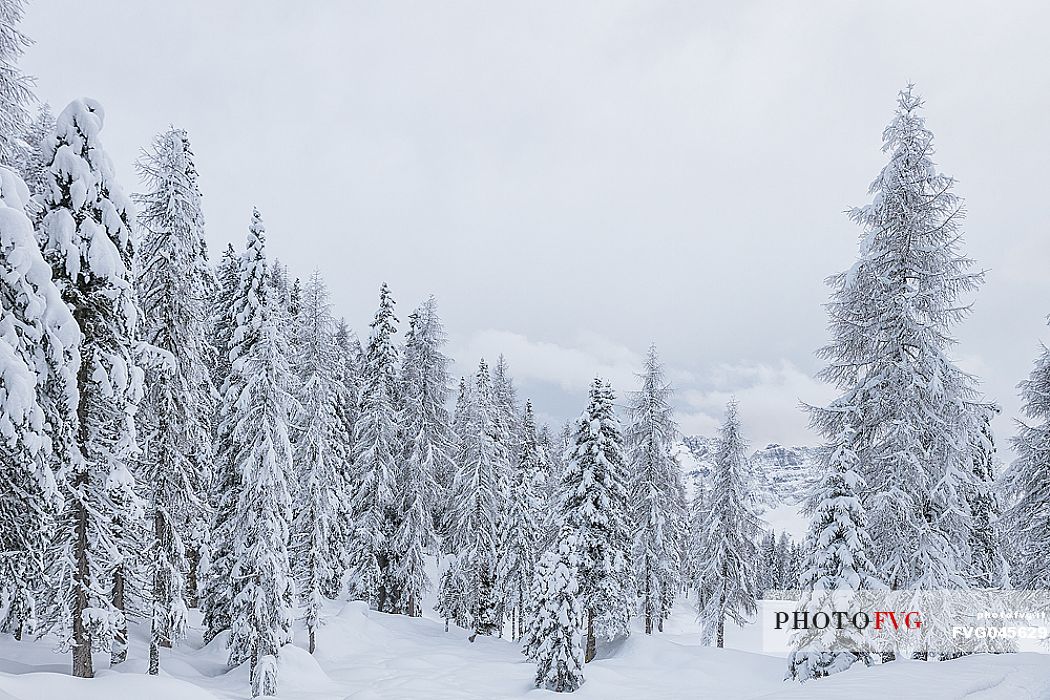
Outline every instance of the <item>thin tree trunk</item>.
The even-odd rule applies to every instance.
[[[312,654],[315,652],[315,626],[311,624],[308,631],[309,635],[308,648],[309,653]]]
[[[76,538],[74,546],[74,556],[76,567],[74,574],[75,589],[73,611],[73,646],[72,651],[73,675],[77,677],[93,678],[93,670],[90,637],[84,623],[84,613],[88,606],[87,588],[89,581],[87,526],[87,513],[84,505],[78,502],[74,507],[74,523]],[[80,471],[74,479],[74,486],[77,491],[83,490],[86,480],[86,474]]]
[[[724,648],[724,630],[725,626],[724,621],[724,615],[720,615],[718,625],[717,631],[716,646],[719,648]]]
[[[149,675],[158,675],[159,671],[159,647],[154,637],[151,641],[149,649],[149,666],[148,671]]]
[[[112,602],[113,606],[120,614],[120,621],[115,633],[111,651],[111,666],[117,665],[125,661],[127,657],[128,626],[125,611],[126,604],[125,599],[125,578],[123,564],[114,571],[113,579]]]
[[[187,551],[188,569],[186,587],[186,595],[187,607],[191,609],[197,609],[199,604],[198,591],[198,570],[200,559],[200,550],[198,545],[192,545]]]
[[[590,662],[596,657],[596,641],[593,626],[593,619],[594,615],[592,610],[588,610],[587,617],[587,635],[585,655],[585,664]]]

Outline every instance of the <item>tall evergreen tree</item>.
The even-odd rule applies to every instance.
[[[281,647],[291,641],[294,610],[294,587],[287,546],[289,541],[292,501],[290,490],[292,456],[287,421],[295,401],[286,388],[290,371],[284,334],[277,326],[282,314],[274,312],[275,303],[267,278],[264,231],[256,211],[249,234],[246,255],[242,258],[237,317],[231,375],[224,398],[230,439],[228,456],[237,475],[237,485],[225,534],[228,538],[229,570],[230,666],[249,661],[253,696],[277,694],[277,657]]]
[[[543,496],[546,485],[547,467],[544,456],[539,447],[531,401],[527,401],[520,425],[521,443],[518,453],[518,461],[513,470],[507,501],[507,506],[502,519],[497,567],[497,575],[502,591],[502,605],[505,616],[511,620],[512,637],[517,640],[523,633],[534,567],[543,539],[547,504]]]
[[[1016,458],[1004,476],[1004,482],[1012,497],[1013,502],[1003,515],[1004,533],[1010,533],[1009,547],[1012,583],[1016,588],[1033,590],[1050,589],[1050,351],[1044,346],[1028,378],[1019,384],[1023,412],[1034,424],[1018,420],[1018,431],[1013,440]]]
[[[505,428],[501,422],[492,389],[488,365],[482,359],[466,402],[466,413],[462,417],[457,469],[450,500],[451,543],[458,555],[466,583],[466,593],[476,634],[491,635],[500,629],[499,593],[496,577],[500,522],[506,501],[500,475],[507,474],[509,461]]]
[[[854,447],[858,435],[847,422],[824,466],[824,473],[820,484],[811,496],[808,508],[813,515],[806,543],[806,558],[801,576],[802,596],[799,607],[810,614],[850,608],[849,591],[884,589],[868,556],[873,544],[868,533],[865,510],[860,497],[865,485],[858,472],[857,456]],[[800,633],[794,641],[797,649],[789,655],[788,677],[803,681],[844,671],[859,660],[870,666],[874,661],[869,653],[856,650],[864,648],[864,633],[848,625],[841,629],[831,625],[821,629],[814,628]]]
[[[0,628],[21,638],[23,631],[33,632],[38,611],[38,595],[47,580],[44,559],[47,543],[53,538],[55,517],[62,502],[58,486],[59,476],[75,452],[73,441],[76,417],[80,330],[51,278],[51,272],[39,249],[26,209],[30,192],[14,171],[0,167],[0,305],[4,311],[0,318],[0,552],[0,610],[4,610]]]
[[[686,529],[685,499],[680,467],[672,450],[678,432],[670,402],[672,389],[666,378],[655,347],[651,345],[641,377],[642,389],[632,395],[629,409],[631,421],[627,434],[631,480],[629,484],[629,499],[634,530],[632,555],[636,588],[647,634],[651,634],[656,626],[662,631],[663,621],[670,611],[666,601],[673,599],[679,588],[682,565],[682,546]]]
[[[347,438],[337,412],[344,390],[339,373],[338,348],[334,341],[335,322],[330,311],[328,292],[320,273],[315,271],[300,294],[295,341],[297,352],[298,403],[294,422],[296,426],[295,462],[299,486],[296,497],[291,544],[293,567],[302,601],[302,608],[309,637],[308,650],[313,653],[325,597],[334,594],[333,585],[341,573],[337,569],[341,557],[339,523],[341,503],[349,497],[344,482],[346,453],[338,445]]]
[[[423,595],[431,586],[425,567],[425,555],[436,547],[436,539],[434,513],[441,495],[436,476],[451,471],[453,440],[448,412],[445,407],[449,395],[448,358],[440,352],[447,339],[437,311],[435,298],[431,297],[412,314],[406,340],[402,376],[402,405],[400,421],[403,434],[404,458],[397,482],[397,495],[400,520],[393,542],[392,574],[401,598],[397,607],[410,616],[420,616]]]
[[[131,535],[144,513],[129,464],[137,452],[134,414],[142,391],[142,374],[133,359],[137,313],[132,282],[133,250],[130,224],[132,207],[114,178],[112,166],[99,139],[104,117],[102,107],[91,99],[77,99],[64,109],[47,141],[50,179],[40,199],[38,233],[57,285],[82,332],[76,440],[78,451],[63,482],[66,503],[56,543],[60,550],[55,560],[62,563],[53,578],[64,588],[64,604],[52,619],[71,613],[74,676],[92,677],[91,646],[111,642],[117,662],[127,641],[124,608],[125,566],[134,554]]]
[[[704,501],[705,509],[695,512],[699,517],[694,523],[691,545],[695,550],[694,559],[697,563],[693,584],[698,596],[698,613],[702,626],[702,640],[708,642],[713,638],[718,647],[723,647],[726,617],[741,625],[756,609],[757,596],[757,564],[759,557],[755,539],[759,531],[759,520],[751,510],[753,502],[749,466],[736,403],[732,401],[727,405],[725,418],[721,428],[710,487]]]
[[[353,527],[352,496],[354,481],[353,469],[354,457],[354,428],[358,415],[358,398],[360,390],[360,367],[362,351],[358,337],[348,327],[344,319],[340,319],[337,323],[333,340],[335,345],[334,372],[338,384],[335,396],[335,428],[340,436],[333,446],[337,453],[338,488],[345,496],[338,504],[337,516],[332,533],[334,540],[333,549],[336,557],[330,591],[336,597],[344,590],[344,579],[353,567],[353,551],[356,546]]]
[[[631,544],[626,470],[620,426],[614,412],[612,389],[596,377],[590,389],[589,404],[577,424],[570,459],[562,478],[560,511],[564,526],[577,535],[579,548],[580,597],[586,617],[586,662],[595,657],[597,637],[611,639],[629,634],[629,623],[632,598],[630,548]]]
[[[208,365],[212,352],[206,341],[210,309],[206,307],[211,275],[203,239],[203,218],[195,164],[186,131],[173,128],[157,136],[137,164],[147,191],[138,197],[141,231],[136,284],[143,320],[139,327],[139,338],[164,354],[165,362],[147,370],[147,389],[139,416],[144,449],[141,462],[152,534],[149,552],[151,615],[150,674],[159,671],[159,647],[168,647],[183,635],[186,619],[186,572],[190,567],[186,548],[193,542],[196,525],[206,514],[212,450],[210,427],[213,411],[211,378]]]
[[[31,42],[18,28],[24,14],[25,0],[0,0],[0,164],[20,169],[26,158],[28,148],[24,138],[29,118],[29,106],[33,101],[32,80],[18,68],[17,62]]]
[[[1001,530],[1001,512],[998,495],[999,486],[995,472],[995,461],[996,447],[991,425],[992,416],[999,411],[996,407],[979,418],[979,429],[971,438],[972,459],[974,483],[972,491],[967,494],[971,519],[969,546],[971,557],[969,579],[976,588],[1009,588],[1009,569]]]
[[[529,636],[525,653],[537,663],[536,687],[559,692],[575,692],[583,683],[583,637],[580,627],[583,610],[579,597],[580,592],[578,542],[574,534],[565,530],[558,539],[557,550],[544,553],[537,564],[532,593],[534,611],[529,620]]]
[[[44,150],[46,139],[55,127],[55,119],[49,104],[44,103],[37,108],[36,113],[26,126],[23,137],[25,148],[22,161],[19,166],[31,194],[40,194],[45,190],[48,180],[47,168],[48,164]]]
[[[921,101],[910,86],[899,93],[896,114],[883,134],[883,149],[890,159],[870,187],[873,202],[852,212],[851,218],[862,228],[858,261],[848,270],[828,279],[833,290],[828,309],[832,342],[818,352],[828,363],[819,376],[844,392],[826,408],[811,408],[811,423],[830,441],[843,432],[845,415],[855,422],[857,459],[869,491],[864,495],[874,547],[873,561],[891,588],[936,589],[962,587],[969,558],[966,494],[973,486],[970,445],[986,406],[980,403],[974,379],[960,370],[947,355],[954,342],[950,331],[970,310],[960,298],[976,290],[983,275],[971,272],[972,262],[961,253],[963,204],[954,191],[954,180],[939,172],[933,160],[933,134],[926,128]]]
[[[396,481],[399,460],[402,454],[397,427],[398,403],[398,353],[393,341],[397,320],[394,314],[394,300],[385,283],[380,290],[380,306],[371,325],[372,330],[363,361],[360,406],[354,436],[356,455],[353,469],[355,478],[352,516],[357,539],[357,559],[354,564],[357,591],[381,612],[396,612],[399,596],[398,591],[392,589],[393,580],[389,569],[391,541],[396,527]]]
[[[232,607],[235,590],[232,579],[234,541],[237,535],[233,518],[238,502],[242,482],[238,466],[239,457],[234,435],[237,426],[240,397],[250,377],[245,374],[245,356],[258,341],[268,278],[265,254],[265,228],[260,213],[255,208],[250,222],[246,249],[237,259],[234,269],[229,266],[232,247],[228,248],[218,275],[220,297],[229,294],[228,307],[216,309],[217,314],[213,314],[213,336],[218,346],[216,376],[222,379],[220,393],[222,398],[215,441],[215,467],[212,483],[212,516],[207,547],[200,566],[203,579],[200,596],[204,615],[204,641],[210,641],[221,632],[230,628]]]

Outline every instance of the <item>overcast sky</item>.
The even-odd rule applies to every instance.
[[[1017,411],[1015,384],[1027,374],[1041,340],[1050,342],[1050,234],[1046,204],[1050,146],[1050,7],[1044,3],[902,2],[414,2],[35,0],[22,27],[36,42],[22,62],[56,112],[77,95],[95,97],[107,108],[103,138],[126,190],[138,189],[132,163],[153,134],[172,123],[188,130],[197,156],[212,252],[243,242],[253,204],[264,214],[270,251],[304,278],[316,266],[329,281],[336,309],[364,334],[382,281],[390,283],[402,320],[429,293],[437,295],[459,373],[471,372],[480,356],[506,355],[521,389],[553,421],[581,411],[588,382],[597,371],[627,390],[650,342],[656,342],[675,381],[683,431],[713,433],[727,397],[736,394],[751,442],[814,443],[796,403],[825,401],[832,394],[811,377],[819,365],[812,352],[826,340],[823,278],[852,264],[858,232],[842,212],[866,201],[867,186],[882,166],[881,137],[900,88],[912,80],[925,98],[940,162],[968,203],[966,250],[989,272],[955,354],[1005,409],[996,425],[1003,443]]]

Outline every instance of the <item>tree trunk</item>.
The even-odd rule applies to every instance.
[[[191,609],[197,609],[199,604],[198,591],[198,570],[200,558],[200,551],[199,546],[195,545],[188,548],[187,553],[188,566],[186,588],[186,595],[187,607]]]
[[[716,646],[719,648],[724,648],[724,637],[725,621],[724,614],[720,613],[717,630]]]
[[[314,625],[310,625],[308,632],[309,634],[308,650],[310,654],[314,653],[316,648],[315,643],[315,629]]]
[[[84,622],[84,613],[88,606],[87,588],[89,584],[89,578],[87,528],[87,513],[83,504],[78,502],[74,507],[74,523],[76,539],[74,546],[74,557],[76,568],[74,572],[75,594],[72,614],[73,630],[73,675],[77,677],[93,678],[91,640]],[[74,487],[78,491],[84,488],[86,477],[85,472],[79,472],[74,479]]]
[[[593,628],[593,611],[588,609],[587,616],[587,636],[584,663],[589,663],[595,658],[596,652],[596,641]]]
[[[125,613],[125,578],[123,564],[116,569],[113,578],[112,603],[114,608],[120,613],[120,621],[115,633],[111,650],[111,666],[117,665],[125,661],[127,657],[128,625]]]
[[[159,671],[159,647],[155,640],[151,640],[149,651],[149,666],[148,671],[149,675],[158,675]]]

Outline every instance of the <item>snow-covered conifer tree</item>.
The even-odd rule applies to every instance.
[[[431,297],[410,316],[410,325],[406,338],[402,376],[402,406],[400,420],[405,453],[397,481],[397,494],[400,519],[391,547],[391,574],[401,598],[396,607],[409,616],[420,616],[423,594],[432,587],[425,568],[425,555],[435,547],[434,511],[441,496],[435,474],[451,472],[453,440],[448,412],[445,406],[449,395],[448,359],[440,350],[447,341],[437,310],[435,298]]]
[[[989,411],[979,419],[978,430],[972,437],[973,490],[968,496],[971,519],[969,549],[971,554],[970,579],[976,588],[1009,588],[1009,568],[1005,554],[1000,528],[1001,511],[997,492],[999,488],[995,473],[995,458],[996,450],[994,437],[991,427],[991,418],[999,409]]]
[[[124,606],[125,567],[135,554],[133,534],[144,513],[129,464],[137,452],[134,414],[142,389],[142,373],[133,360],[137,314],[132,280],[133,250],[130,222],[133,208],[114,178],[112,165],[99,139],[104,117],[102,107],[92,99],[77,99],[64,109],[46,143],[50,177],[46,190],[40,195],[38,233],[56,284],[82,332],[76,440],[78,451],[63,482],[66,506],[55,542],[60,551],[55,554],[59,569],[52,578],[64,588],[64,601],[51,620],[71,614],[74,676],[92,677],[91,646],[113,642],[114,661],[119,661],[126,645]]]
[[[502,592],[502,605],[505,616],[510,619],[512,638],[517,639],[523,632],[529,589],[532,584],[533,571],[544,533],[547,503],[543,496],[546,487],[547,469],[545,457],[539,447],[531,401],[527,401],[520,424],[521,442],[518,453],[518,461],[513,471],[505,510],[500,531],[497,572]]]
[[[49,105],[45,103],[39,106],[35,115],[27,124],[23,138],[25,145],[23,159],[19,166],[31,195],[43,193],[48,181],[46,155],[43,149],[47,136],[55,129],[55,119]]]
[[[360,365],[362,353],[360,343],[356,335],[347,325],[343,318],[337,322],[333,340],[335,348],[334,371],[338,386],[335,398],[335,418],[338,437],[333,446],[338,455],[337,466],[338,489],[345,495],[338,504],[337,517],[332,530],[334,541],[332,547],[336,560],[333,564],[333,579],[329,586],[328,595],[337,596],[343,591],[345,577],[353,567],[353,551],[356,546],[353,529],[351,495],[353,491],[354,429],[358,414],[358,397],[360,389]]]
[[[859,257],[850,269],[828,279],[833,290],[828,308],[832,341],[818,352],[828,363],[819,376],[844,392],[826,408],[810,408],[811,423],[831,442],[842,433],[847,415],[857,434],[855,450],[868,491],[863,494],[874,548],[872,560],[890,588],[937,589],[964,587],[969,558],[966,494],[972,492],[971,439],[987,406],[980,404],[974,379],[959,369],[950,358],[952,328],[970,312],[964,297],[976,290],[983,277],[961,251],[963,203],[954,190],[954,180],[938,171],[934,160],[933,135],[926,127],[919,97],[910,85],[898,95],[896,114],[883,133],[883,149],[890,159],[870,187],[872,203],[852,211],[851,217],[861,228]]]
[[[526,655],[537,664],[536,687],[559,692],[575,692],[583,683],[583,636],[580,624],[583,616],[583,606],[580,599],[580,586],[578,543],[576,535],[567,530],[559,536],[556,550],[544,553],[537,563],[532,592],[534,612],[530,615],[528,642],[526,648]]]
[[[614,412],[612,390],[596,377],[590,389],[589,404],[577,424],[572,451],[562,480],[560,509],[563,525],[578,536],[580,595],[586,618],[587,638],[585,660],[589,662],[595,655],[597,637],[611,639],[629,634],[632,597],[630,549],[631,541],[626,470],[620,426]]]
[[[749,466],[736,403],[732,401],[727,405],[725,418],[721,428],[710,487],[704,498],[705,509],[698,512],[699,518],[694,522],[690,545],[694,550],[693,558],[697,563],[693,585],[698,595],[698,615],[702,625],[702,640],[707,643],[713,638],[719,648],[724,645],[724,628],[726,617],[741,625],[756,609],[757,596],[757,564],[759,557],[755,539],[759,531],[759,520],[753,512]]]
[[[233,435],[238,423],[238,406],[241,394],[249,378],[244,374],[246,353],[258,340],[260,321],[251,319],[262,319],[267,280],[265,249],[265,228],[260,213],[255,208],[250,222],[246,248],[231,267],[232,246],[228,248],[219,270],[219,299],[229,294],[227,306],[215,308],[213,315],[213,337],[217,345],[216,377],[221,378],[221,404],[215,442],[215,464],[212,489],[212,516],[206,553],[201,562],[201,603],[204,614],[204,640],[209,641],[229,627],[235,589],[231,578],[235,532],[233,519],[237,506],[241,485],[238,449]]]
[[[396,526],[396,479],[402,452],[397,427],[398,403],[398,353],[393,341],[397,320],[394,314],[394,300],[384,283],[380,292],[380,305],[371,324],[371,334],[363,361],[359,412],[354,434],[356,456],[353,469],[355,480],[352,502],[353,526],[358,540],[354,565],[355,585],[360,596],[367,598],[378,611],[396,612],[400,594],[391,588],[393,582],[389,569],[389,557],[391,542]]]
[[[510,373],[510,367],[502,353],[492,371],[492,391],[499,418],[507,434],[507,442],[510,460],[512,465],[516,462],[518,457],[517,453],[521,442],[520,427],[521,415],[517,397],[517,392]]]
[[[137,197],[141,227],[136,285],[143,317],[138,337],[163,355],[164,361],[146,369],[147,387],[139,417],[143,451],[140,461],[151,531],[149,551],[151,623],[150,674],[159,672],[159,647],[168,647],[183,635],[186,615],[186,572],[190,567],[187,551],[199,522],[205,517],[212,455],[211,423],[213,412],[211,375],[207,364],[212,352],[206,341],[209,318],[207,299],[212,280],[203,239],[203,218],[194,159],[185,130],[172,128],[156,137],[137,165],[148,190]]]
[[[346,455],[339,445],[346,437],[338,418],[339,401],[344,390],[339,373],[338,348],[334,341],[335,321],[331,314],[327,288],[319,272],[315,271],[300,294],[294,339],[297,350],[296,364],[298,404],[294,421],[296,432],[294,459],[299,487],[297,491],[291,539],[291,555],[309,638],[308,649],[312,654],[315,649],[316,631],[326,595],[332,593],[333,582],[339,578],[338,568],[340,560],[339,522],[341,505],[350,495],[345,491]]]
[[[642,375],[642,388],[631,396],[630,409],[631,422],[626,435],[630,468],[629,499],[634,532],[632,553],[636,588],[647,634],[651,634],[656,626],[662,629],[664,618],[670,611],[666,601],[673,598],[679,588],[682,565],[682,547],[687,527],[684,490],[680,467],[672,451],[677,432],[670,401],[672,390],[666,378],[655,347],[651,345]]]
[[[1011,567],[1011,582],[1016,589],[1050,589],[1050,350],[1044,346],[1028,378],[1019,384],[1023,412],[1034,424],[1018,421],[1018,434],[1012,440],[1017,457],[1004,476],[1004,482],[1011,494],[1013,502],[1003,515],[1003,533],[1010,533],[1009,551]]]
[[[54,520],[61,503],[56,470],[61,474],[75,452],[73,441],[76,417],[80,330],[51,278],[51,271],[42,256],[25,210],[29,195],[27,187],[13,171],[0,166],[0,305],[4,311],[0,319],[0,552],[0,610],[4,610],[0,628],[21,638],[23,631],[33,632],[38,610],[37,597],[46,580],[44,553],[54,533]]]
[[[287,388],[290,370],[284,333],[276,327],[283,314],[276,313],[267,278],[264,232],[256,212],[242,264],[238,296],[239,308],[228,392],[224,399],[231,443],[227,454],[238,477],[234,504],[224,534],[229,545],[230,666],[249,661],[253,696],[277,694],[277,657],[281,647],[291,641],[295,601],[293,580],[288,551],[292,502],[290,488],[292,459],[287,420],[296,403]]]
[[[469,596],[471,583],[468,579],[468,573],[463,568],[457,557],[450,555],[448,565],[440,575],[437,600],[434,609],[445,621],[445,631],[449,631],[449,622],[453,620],[458,626],[466,628],[470,625],[471,615],[471,602]]]
[[[805,546],[807,551],[800,582],[803,593],[799,608],[812,614],[821,611],[848,609],[850,591],[884,589],[885,585],[878,578],[868,554],[872,548],[865,512],[860,496],[865,486],[859,473],[855,446],[857,435],[848,422],[823,467],[823,478],[807,504],[812,517]],[[863,632],[847,625],[841,629],[830,624],[823,629],[814,628],[799,633],[793,642],[798,648],[789,655],[787,676],[802,681],[826,676],[846,670],[858,660],[870,666],[873,662],[870,652],[858,651],[864,647]]]
[[[459,439],[457,470],[449,502],[451,527],[450,540],[458,556],[468,582],[467,594],[470,602],[471,620],[477,634],[490,635],[500,630],[499,593],[496,576],[499,529],[506,502],[501,476],[508,472],[509,464],[505,430],[502,424],[492,391],[491,380],[487,364],[482,360],[467,398],[467,407]]]
[[[24,0],[0,0],[0,164],[19,169],[26,159],[27,145],[23,139],[29,119],[28,107],[33,101],[32,80],[18,69],[17,62],[31,41],[17,27],[23,16],[25,4]]]

